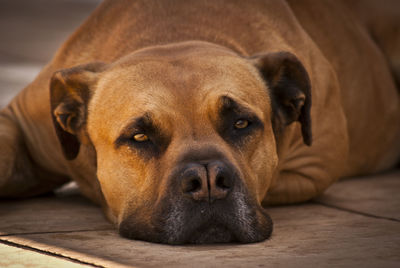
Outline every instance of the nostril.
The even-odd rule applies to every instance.
[[[187,180],[183,188],[183,190],[185,193],[196,192],[200,191],[202,186],[201,181],[199,178],[191,178]]]
[[[202,184],[201,186],[201,182],[200,180],[196,178],[197,179],[192,179],[189,184],[189,191],[192,192],[196,192],[200,190],[201,190]]]
[[[231,188],[231,184],[229,179],[224,176],[221,176],[221,175],[216,178],[216,186],[219,188],[223,189],[227,189]]]

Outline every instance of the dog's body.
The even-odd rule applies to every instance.
[[[294,203],[307,200],[321,193],[339,177],[377,172],[392,167],[400,158],[400,97],[391,73],[398,74],[400,70],[390,69],[381,52],[357,21],[336,1],[191,1],[112,1],[104,2],[66,43],[32,83],[1,112],[0,147],[0,197],[29,196],[49,191],[72,179],[78,183],[83,194],[104,207],[109,218],[120,225],[120,232],[129,237],[167,243],[230,241],[235,240],[246,242],[259,241],[269,236],[271,223],[259,208],[260,204]],[[187,221],[185,202],[167,194],[177,187],[163,182],[177,180],[176,176],[189,177],[190,198],[203,201],[203,194],[208,195],[208,201],[236,197],[232,209],[240,220],[236,227],[244,230],[233,235],[220,230],[228,229],[212,208],[205,218],[216,225],[192,239],[177,233],[178,217]],[[231,141],[218,126],[222,119],[213,117],[222,112],[211,106],[216,105],[237,111],[236,104],[252,111],[249,120],[243,120],[243,113],[236,119],[235,130],[247,127],[249,121],[254,129],[245,140]],[[146,127],[157,125],[155,134],[128,132],[140,143],[157,134],[157,147],[135,149],[134,156],[129,155],[125,134],[114,140],[125,123],[139,116],[139,111],[144,113]],[[253,222],[247,226],[239,208],[245,207],[257,216],[248,216]],[[284,97],[278,91],[286,84],[291,91]],[[178,205],[159,208],[160,200]],[[174,170],[188,159],[194,159],[179,171]],[[133,223],[147,231],[131,231]],[[195,171],[195,179],[185,173]],[[88,66],[71,67],[96,61]],[[146,182],[156,177],[161,181]],[[73,68],[55,73],[58,69]],[[165,227],[157,226],[158,219]],[[199,228],[204,229],[205,219]],[[192,232],[200,232],[194,226]],[[220,238],[214,233],[223,233]],[[246,236],[246,231],[254,234]]]

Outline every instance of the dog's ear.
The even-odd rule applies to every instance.
[[[270,91],[271,102],[273,115],[272,120],[273,129],[276,136],[279,136],[286,126],[296,121],[301,122],[301,129],[303,140],[306,145],[310,146],[312,142],[311,119],[310,113],[311,105],[311,89],[310,80],[307,72],[302,64],[295,55],[288,52],[278,52],[259,55],[257,55],[250,58],[251,62],[257,67],[265,81]]]
[[[54,73],[51,79],[50,86],[50,99],[51,113],[54,126],[65,157],[69,160],[76,158],[79,152],[81,142],[87,137],[86,130],[87,107],[95,86],[98,79],[98,74],[106,69],[107,64],[100,62],[96,62],[78,66],[68,69],[60,70]]]

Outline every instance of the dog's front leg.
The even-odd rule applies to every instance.
[[[14,114],[10,108],[6,108],[0,112],[0,198],[6,198],[25,197],[32,196],[48,192],[59,186],[68,180],[64,177],[57,176],[46,171],[35,164],[35,160],[31,157],[27,149],[24,141],[23,134],[18,125]]]
[[[263,205],[276,205],[303,202],[311,199],[319,195],[330,185],[337,179],[324,172],[319,172],[314,170],[315,174],[307,174],[302,171],[290,170],[285,170],[280,172],[274,184],[272,185],[263,201]]]

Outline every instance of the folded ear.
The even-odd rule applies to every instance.
[[[106,69],[107,64],[100,62],[92,63],[58,71],[53,74],[50,85],[50,91],[51,113],[55,129],[65,157],[69,160],[76,158],[79,152],[81,142],[87,137],[86,130],[87,107],[96,83],[98,79],[98,74]]]
[[[301,62],[292,54],[288,52],[279,52],[253,56],[249,59],[259,70],[269,88],[272,105],[272,113],[273,111],[272,123],[275,135],[279,136],[286,126],[296,121],[301,122],[301,129],[303,140],[306,145],[310,146],[312,142],[311,121],[310,113],[311,105],[311,91],[310,80],[307,72]]]

